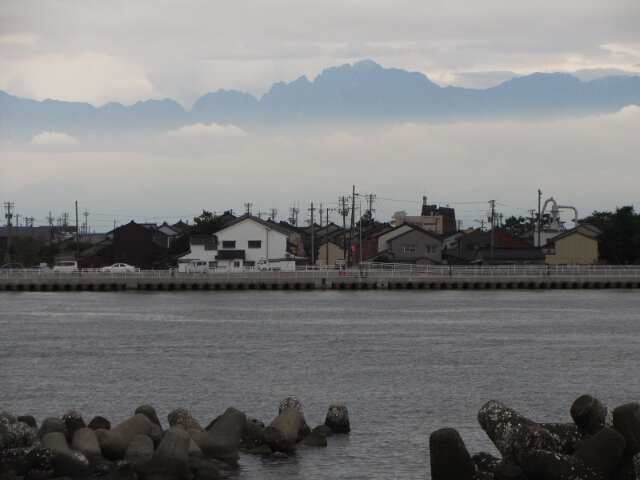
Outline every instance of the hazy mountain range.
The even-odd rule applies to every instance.
[[[86,103],[51,100],[40,101],[18,98],[0,90],[0,138],[24,141],[43,131],[62,132],[76,137],[157,134],[197,123],[233,124],[248,130],[283,125],[305,126],[316,123],[374,122],[379,123],[417,121],[442,122],[494,118],[545,118],[562,115],[583,115],[614,112],[627,105],[640,105],[640,76],[609,76],[586,82],[567,74],[555,73],[549,74],[537,73],[507,81],[495,87],[483,90],[438,86],[422,74],[398,69],[386,69],[369,60],[326,69],[311,82],[304,76],[290,83],[276,83],[259,99],[247,93],[233,90],[221,90],[206,94],[197,100],[189,112],[172,99],[142,101],[130,106],[112,102],[98,108]]]

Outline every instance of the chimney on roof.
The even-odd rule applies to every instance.
[[[427,197],[425,196],[423,196],[423,205],[427,205]]]

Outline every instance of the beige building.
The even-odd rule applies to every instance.
[[[601,233],[598,229],[590,225],[579,225],[573,229],[563,232],[549,240],[543,249],[545,253],[545,260],[547,264],[556,265],[595,265],[598,260],[598,243],[597,236]]]
[[[333,266],[344,263],[345,259],[344,252],[342,248],[337,244],[330,240],[328,242],[326,241],[320,244],[317,253],[316,263],[325,265],[329,266]]]

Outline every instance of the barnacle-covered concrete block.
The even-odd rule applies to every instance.
[[[515,460],[517,464],[524,453],[531,450],[558,451],[558,446],[552,434],[537,423],[530,420],[498,401],[492,400],[483,405],[478,413],[478,422],[501,454],[504,460],[508,461]]]

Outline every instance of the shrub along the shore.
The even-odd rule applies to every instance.
[[[219,470],[239,469],[239,451],[254,454],[280,456],[294,454],[299,443],[311,447],[327,446],[327,437],[339,433],[348,433],[350,429],[347,408],[339,405],[329,406],[325,423],[311,430],[304,417],[299,399],[295,397],[282,397],[280,404],[279,413],[268,426],[234,408],[229,408],[204,428],[186,409],[178,408],[167,415],[170,428],[163,430],[154,408],[148,405],[138,406],[133,416],[113,428],[105,417],[96,417],[87,424],[78,412],[70,412],[59,418],[46,418],[39,429],[33,416],[15,416],[5,412],[0,415],[0,480],[23,478],[29,480],[43,480],[59,477],[100,477],[106,480],[140,479],[145,480],[207,480],[220,478]]]
[[[523,416],[500,402],[493,400],[486,403],[478,412],[478,422],[500,453],[501,459],[486,452],[480,452],[471,456],[458,432],[452,428],[444,428],[433,432],[430,437],[431,480],[640,480],[640,402],[627,403],[611,410],[594,396],[584,395],[574,401],[569,411],[574,422],[562,423],[537,423]]]

